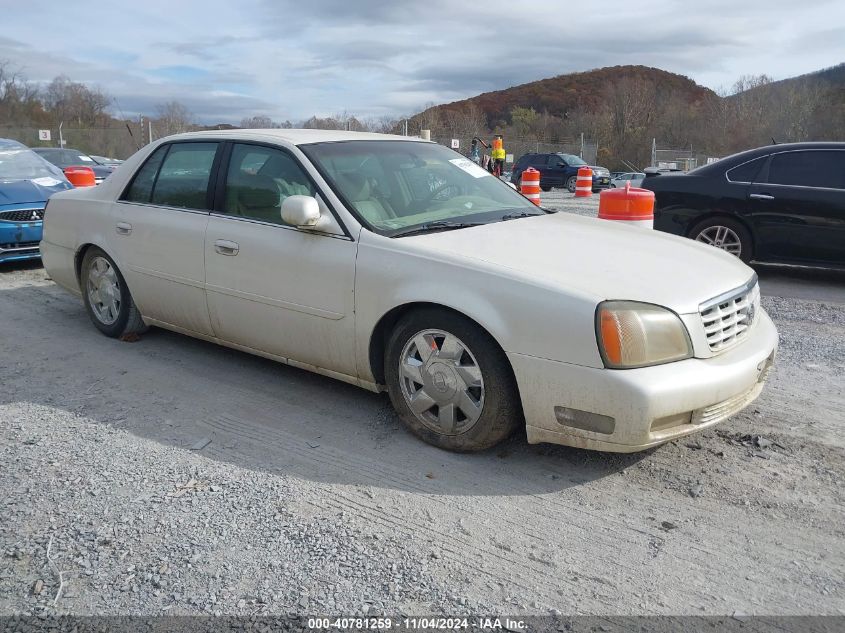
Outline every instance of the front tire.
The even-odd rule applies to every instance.
[[[704,220],[695,225],[690,231],[689,236],[693,240],[714,246],[736,256],[747,264],[752,258],[753,253],[752,238],[746,227],[734,219],[725,217],[712,217]]]
[[[389,337],[385,354],[385,372],[388,391],[393,405],[405,425],[413,433],[428,443],[446,450],[461,452],[478,451],[494,446],[511,435],[524,419],[515,380],[507,357],[490,335],[466,317],[446,310],[432,308],[411,312],[401,319]]]
[[[566,187],[569,193],[575,193],[577,184],[577,176],[572,176],[567,179],[566,183]]]
[[[94,325],[106,336],[117,338],[144,332],[146,328],[136,307],[123,277],[113,260],[101,248],[91,247],[85,253],[81,267],[81,290],[86,310]]]

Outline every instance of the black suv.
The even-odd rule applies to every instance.
[[[549,191],[554,187],[564,187],[571,193],[575,192],[578,168],[589,165],[579,157],[571,154],[559,153],[530,153],[522,156],[515,164],[512,171],[511,182],[519,187],[522,172],[530,166],[539,171],[541,176],[540,184],[542,191]],[[610,171],[604,167],[590,166],[593,173],[593,192],[610,187]]]

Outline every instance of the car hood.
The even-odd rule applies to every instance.
[[[0,180],[0,206],[30,203],[43,203],[54,193],[73,187],[66,181],[51,177],[45,177],[32,180]]]
[[[640,301],[665,306],[681,314],[697,312],[700,303],[740,286],[752,277],[753,271],[737,258],[718,249],[683,238],[635,226],[624,226],[620,223],[562,213],[518,219],[468,228],[396,239],[413,241],[416,246],[456,257],[466,258],[515,272],[530,279],[541,280],[564,291],[577,292],[598,302],[611,299]]]

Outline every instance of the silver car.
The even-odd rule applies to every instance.
[[[640,172],[625,172],[627,173],[616,174],[611,180],[611,188],[624,188],[626,183],[630,183],[631,187],[640,187],[645,176],[645,174]]]

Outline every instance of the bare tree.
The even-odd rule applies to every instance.
[[[256,116],[248,117],[241,120],[240,125],[241,128],[254,129],[269,129],[279,127],[271,119],[271,118],[265,115],[258,115]]]
[[[84,84],[72,81],[66,76],[62,75],[57,77],[45,88],[42,100],[45,109],[51,112],[56,122],[67,121],[72,123],[79,127],[88,126],[102,125],[107,118],[107,112],[111,99],[98,88],[90,88]]]
[[[29,124],[33,117],[39,115],[43,110],[38,98],[38,90],[36,86],[27,81],[19,70],[13,70],[9,62],[0,59],[0,120],[8,123]]]
[[[166,136],[190,131],[193,124],[193,114],[188,110],[186,106],[177,101],[171,101],[166,103],[157,105],[156,110],[157,116],[154,124],[157,132],[161,136]]]

